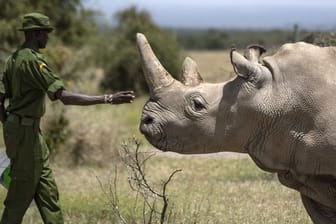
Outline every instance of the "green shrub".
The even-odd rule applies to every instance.
[[[118,90],[132,89],[139,93],[148,92],[144,77],[142,74],[142,70],[138,53],[136,46],[136,32],[144,33],[148,39],[155,53],[161,62],[172,75],[176,75],[179,69],[180,55],[179,47],[176,41],[173,37],[171,33],[160,28],[153,22],[149,14],[145,11],[138,11],[134,6],[117,14],[118,25],[115,31],[105,34],[109,37],[101,41],[97,49],[98,61],[105,70],[105,77],[100,84],[103,89]]]
[[[69,121],[65,114],[65,107],[56,103],[50,105],[50,110],[44,123],[44,132],[46,140],[47,143],[51,151],[53,156],[57,155],[57,154],[61,153],[62,146],[71,136],[71,131],[69,128]]]

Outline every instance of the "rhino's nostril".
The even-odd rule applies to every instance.
[[[152,124],[154,120],[151,116],[147,116],[143,119],[143,123],[149,125],[147,124]]]

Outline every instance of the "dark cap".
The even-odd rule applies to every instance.
[[[53,28],[50,24],[49,17],[46,16],[40,13],[31,13],[24,15],[22,26],[23,27],[19,29],[20,31],[39,30],[45,30],[49,32],[50,32],[54,29]]]

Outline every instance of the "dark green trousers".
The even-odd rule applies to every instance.
[[[39,121],[23,121],[15,116],[9,115],[7,120],[4,125],[3,129],[6,148],[6,152],[11,161],[11,172],[10,170],[11,181],[4,204],[5,206],[0,224],[17,224],[21,223],[24,215],[30,204],[34,199],[45,224],[60,224],[64,223],[59,201],[58,191],[49,162],[49,150],[39,130]]]

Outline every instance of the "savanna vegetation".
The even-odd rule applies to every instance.
[[[54,69],[61,75],[69,91],[96,94],[124,89],[134,89],[138,98],[131,105],[82,107],[69,106],[65,107],[58,102],[48,104],[48,108],[41,128],[48,139],[48,144],[53,148],[52,161],[61,196],[66,223],[160,223],[163,203],[161,198],[149,191],[143,191],[131,185],[135,175],[125,161],[122,153],[125,148],[134,151],[134,142],[126,139],[135,138],[141,142],[140,155],[156,154],[144,163],[144,173],[148,184],[159,193],[162,189],[162,184],[167,183],[165,195],[169,198],[164,223],[278,223],[310,223],[296,192],[280,185],[274,175],[260,171],[249,158],[230,153],[204,156],[186,156],[159,152],[147,143],[137,129],[142,107],[147,99],[147,90],[142,73],[135,42],[135,34],[140,31],[146,35],[159,59],[170,72],[177,77],[184,56],[189,55],[199,64],[200,70],[206,81],[215,82],[223,81],[233,76],[228,50],[233,44],[240,49],[251,43],[261,43],[271,50],[286,42],[302,40],[321,45],[335,45],[335,35],[328,33],[315,33],[301,30],[295,25],[292,30],[248,31],[226,30],[173,30],[160,27],[152,20],[150,14],[133,7],[124,10],[115,15],[116,27],[98,23],[99,12],[83,8],[81,0],[54,1],[34,0],[21,0],[17,1],[0,1],[0,72],[7,56],[18,47],[23,40],[22,34],[17,30],[21,25],[21,19],[24,14],[33,11],[38,11],[49,15],[56,30],[50,35],[51,39],[47,49],[43,51]],[[37,208],[32,204],[23,223],[41,223]],[[6,189],[0,188],[0,200],[3,201]],[[182,169],[178,172],[167,182],[173,172]]]

